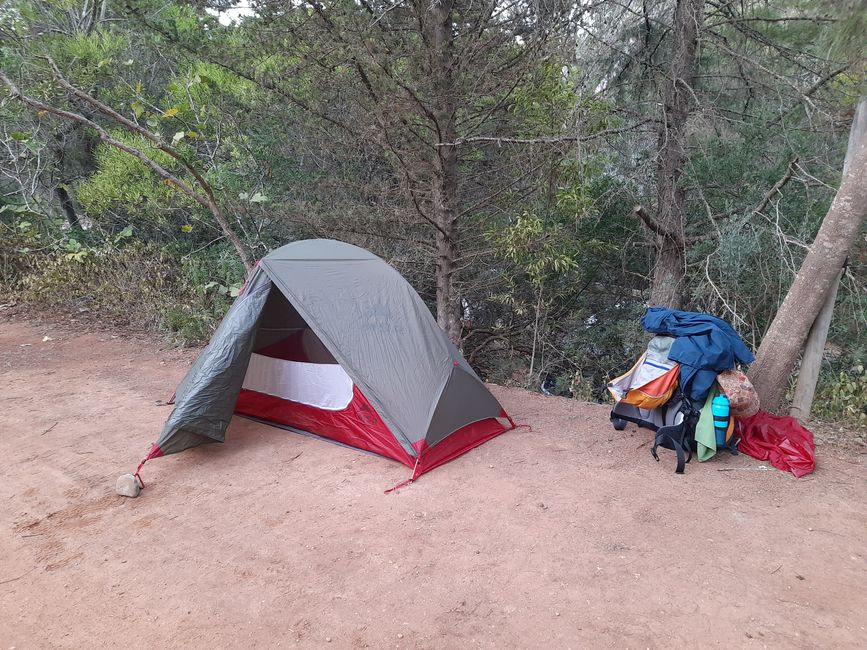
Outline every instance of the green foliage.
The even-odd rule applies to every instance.
[[[228,308],[244,277],[244,269],[228,246],[217,246],[198,252],[195,256],[183,255],[158,244],[142,242],[131,225],[99,238],[94,232],[69,231],[62,221],[5,205],[0,210],[0,238],[5,242],[0,257],[0,293],[24,301],[62,309],[91,311],[112,322],[136,328],[161,331],[180,343],[201,342],[207,338]],[[226,290],[213,290],[222,285]]]
[[[96,151],[96,172],[78,186],[77,196],[80,203],[89,215],[96,217],[112,209],[133,208],[158,218],[165,215],[177,204],[191,206],[193,201],[179,193],[167,184],[142,162],[127,153],[109,145],[100,143]],[[172,170],[176,169],[177,164],[170,156],[153,148],[147,140],[140,136],[119,130],[111,132],[111,136],[125,144],[145,152],[160,165]]]
[[[200,278],[159,246],[134,241],[122,247],[112,244],[87,249],[73,239],[68,241],[70,252],[36,258],[34,271],[26,277],[17,296],[26,301],[63,309],[91,311],[114,323],[136,328],[162,331],[180,343],[194,343],[206,340],[228,308],[231,299],[228,294],[212,291],[197,283]],[[118,240],[129,239],[122,230]]]
[[[854,420],[863,425],[867,424],[867,374],[863,365],[858,365],[846,371],[841,371],[835,376],[825,376],[820,384],[820,388],[814,402],[813,411],[816,415],[830,419]]]
[[[534,285],[540,286],[553,275],[564,274],[578,267],[578,252],[574,239],[565,234],[561,223],[545,224],[539,216],[525,211],[514,223],[496,236],[496,242],[501,248],[506,258],[521,266],[528,275]]]
[[[222,296],[236,297],[230,294],[240,289],[245,279],[245,270],[230,247],[224,245],[214,247],[205,252],[195,255],[184,255],[181,260],[182,266],[182,273],[185,283],[204,292],[212,292]],[[219,289],[226,288],[225,292]]]
[[[614,115],[612,103],[597,97],[584,97],[580,88],[582,76],[579,70],[558,60],[546,60],[536,69],[536,73],[528,82],[517,87],[511,94],[511,111],[519,121],[521,137],[561,135],[565,125],[580,124],[581,133],[586,136],[617,125],[620,120]]]
[[[581,164],[564,160],[551,174],[549,186],[553,189],[535,211],[525,211],[504,227],[489,231],[489,237],[503,256],[523,272],[537,290],[553,280],[559,283],[579,280],[581,268],[616,247],[614,243],[594,236],[590,224],[601,216],[597,203],[600,191],[605,187],[604,171],[591,161]]]
[[[127,46],[127,41],[122,33],[99,29],[91,33],[77,33],[54,40],[54,54],[61,60],[71,62],[77,71],[88,72],[100,71],[121,55]]]
[[[163,115],[167,117],[176,117],[179,121],[197,125],[199,129],[199,137],[210,137],[225,116],[220,105],[224,96],[245,102],[250,101],[257,94],[255,86],[250,82],[242,79],[218,66],[204,62],[193,62],[187,71],[174,77],[166,86],[163,104],[167,106]]]
[[[3,243],[0,249],[0,294],[12,296],[20,289],[25,279],[32,273],[38,273],[38,262],[43,254],[57,254],[65,250],[65,243],[61,230],[61,221],[53,218],[24,205],[5,204],[0,206],[0,239]]]
[[[511,110],[520,120],[523,127],[522,131],[524,135],[547,135],[559,133],[565,116],[573,110],[577,93],[576,80],[579,78],[575,70],[571,70],[566,66],[555,61],[549,61],[540,66],[531,80],[515,89],[513,93]]]

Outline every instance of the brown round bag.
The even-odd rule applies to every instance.
[[[759,411],[760,407],[759,399],[754,387],[744,373],[734,369],[724,371],[716,377],[722,391],[730,402],[730,414],[739,418],[750,417]]]

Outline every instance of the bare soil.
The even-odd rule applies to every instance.
[[[493,390],[514,418],[533,427],[507,433],[390,495],[382,491],[407,477],[408,469],[394,462],[241,419],[232,422],[225,445],[209,445],[148,463],[143,473],[147,488],[138,500],[114,495],[115,478],[132,470],[158,434],[170,408],[162,404],[193,359],[196,350],[164,349],[148,339],[18,316],[0,322],[0,648],[176,648],[251,647],[422,648],[586,648],[590,647],[859,648],[867,647],[867,475],[863,450],[821,445],[817,472],[800,480],[741,455],[688,466],[686,475],[674,475],[670,453],[658,465],[650,457],[648,431],[615,432],[608,422],[608,408],[493,386]]]

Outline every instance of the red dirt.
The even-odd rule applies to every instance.
[[[161,349],[149,340],[76,332],[68,327],[20,317],[0,322],[0,448],[0,648],[74,648],[303,647],[372,648],[811,647],[862,648],[867,644],[867,477],[864,454],[833,447],[820,447],[818,471],[800,480],[745,457],[722,457],[675,476],[670,451],[659,465],[649,457],[647,431],[614,432],[607,420],[608,407],[493,387],[513,417],[534,427],[507,433],[391,495],[382,491],[405,478],[408,470],[397,463],[240,419],[232,423],[225,445],[210,445],[148,463],[143,474],[148,487],[137,500],[114,495],[115,478],[134,469],[170,411],[156,402],[167,398],[196,352]]]

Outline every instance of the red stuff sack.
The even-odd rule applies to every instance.
[[[769,462],[775,467],[784,471],[789,471],[797,478],[812,472],[816,467],[813,434],[792,417],[774,415],[761,410],[748,418],[739,419],[741,441],[738,449],[756,459]]]

